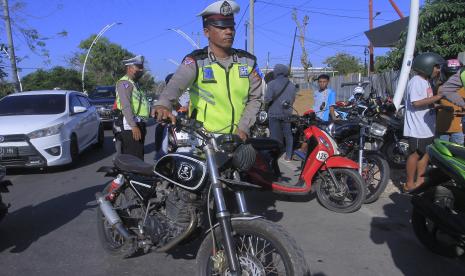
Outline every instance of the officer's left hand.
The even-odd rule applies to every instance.
[[[247,140],[248,136],[247,133],[242,130],[238,129],[237,132],[237,133],[239,136],[243,141]]]

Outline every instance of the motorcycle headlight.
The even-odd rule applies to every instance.
[[[61,130],[63,126],[63,123],[62,123],[49,127],[45,128],[34,131],[28,134],[28,137],[31,139],[39,138],[54,135],[60,133]]]
[[[375,123],[375,122],[371,124],[369,129],[369,133],[373,135],[381,137],[384,136],[387,130],[388,129],[384,126],[378,123]]]
[[[268,116],[266,111],[260,111],[258,114],[257,119],[259,123],[265,123],[265,120],[266,122]]]

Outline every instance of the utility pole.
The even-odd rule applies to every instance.
[[[299,41],[302,49],[301,60],[302,67],[304,68],[304,77],[306,82],[310,81],[309,80],[309,76],[308,71],[311,66],[310,62],[309,61],[307,51],[305,47],[305,41],[306,29],[308,24],[309,18],[307,15],[304,16],[302,24],[299,21],[297,15],[297,11],[295,8],[292,13],[292,19],[294,20],[299,31]]]
[[[291,77],[292,68],[292,64],[294,51],[296,36],[297,32],[297,28],[296,26],[293,40],[292,48],[291,49],[291,53],[289,67],[289,74]]]
[[[248,31],[247,33],[248,25],[248,21],[245,21],[245,49],[243,50],[247,51],[248,49],[248,37],[247,35]]]
[[[372,43],[370,41],[369,48],[370,56],[369,71],[370,73],[374,72],[374,48]],[[370,32],[373,28],[373,0],[369,0],[369,26]]]
[[[9,56],[11,65],[13,82],[15,87],[16,92],[20,91],[18,72],[16,65],[16,58],[14,48],[13,40],[12,38],[11,25],[9,13],[8,1],[7,0],[3,0],[4,15],[5,23],[5,27],[7,35],[8,40],[8,44]]]
[[[250,12],[249,21],[250,33],[250,37],[249,44],[250,42],[249,52],[252,54],[254,54],[254,4],[255,0],[250,0],[249,8]]]

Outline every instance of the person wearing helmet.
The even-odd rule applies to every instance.
[[[445,65],[441,69],[441,82],[443,83],[439,88],[444,97],[440,102],[440,104],[443,108],[438,109],[437,116],[437,133],[441,139],[462,145],[464,144],[464,136],[462,126],[462,109],[465,108],[465,103],[464,99],[465,95],[465,90],[460,80],[460,69],[461,65],[458,59],[449,59]]]
[[[293,135],[291,129],[291,124],[288,118],[292,115],[293,109],[292,107],[295,100],[297,90],[294,84],[289,79],[289,70],[288,66],[281,64],[276,64],[273,71],[274,79],[268,83],[264,99],[265,104],[270,107],[268,108],[270,137],[278,141],[283,145],[285,145],[285,153],[284,161],[290,162],[293,154]]]
[[[413,78],[409,80],[407,87],[406,108],[404,126],[404,136],[409,137],[409,147],[410,153],[406,164],[407,180],[403,188],[407,192],[421,185],[424,181],[423,175],[429,160],[426,150],[427,146],[432,143],[436,131],[435,129],[436,119],[435,112],[433,105],[443,97],[440,91],[437,95],[433,95],[433,90],[429,81],[439,76],[441,65],[445,63],[444,59],[436,53],[423,53],[414,58],[412,68],[417,74]]]

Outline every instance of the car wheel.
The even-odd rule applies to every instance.
[[[95,146],[98,148],[102,148],[104,144],[104,138],[105,140],[104,133],[104,129],[103,124],[100,124],[98,130],[97,142],[96,142]]]
[[[77,138],[74,134],[71,137],[70,147],[71,163],[70,165],[72,166],[76,164],[78,160],[79,156],[79,150]]]

